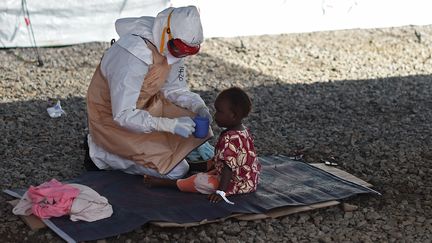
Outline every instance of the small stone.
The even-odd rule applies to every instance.
[[[353,217],[353,213],[348,211],[348,212],[345,213],[344,216],[345,219],[351,219]]]
[[[318,241],[320,243],[330,243],[334,241],[330,238],[332,237],[326,236],[319,238]]]
[[[169,239],[168,235],[166,233],[163,233],[159,234],[159,237],[160,239],[168,241]]]
[[[216,241],[218,243],[225,243],[225,240],[219,237],[218,237]]]
[[[422,223],[424,223],[426,219],[426,218],[422,216],[418,216],[420,217],[417,217],[417,222]]]
[[[241,221],[240,220],[239,225],[243,227],[247,225],[247,221]]]
[[[346,203],[342,203],[342,208],[344,211],[345,212],[349,212],[356,211],[358,208],[358,206],[352,204]]]

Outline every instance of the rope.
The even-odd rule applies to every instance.
[[[43,66],[43,62],[39,53],[39,49],[36,43],[35,37],[34,36],[34,32],[31,23],[30,19],[30,15],[28,9],[26,0],[22,0],[22,8],[24,12],[25,16],[25,21],[27,28],[28,28],[32,38],[31,39],[32,44],[35,49],[37,57],[38,64],[39,68]]]

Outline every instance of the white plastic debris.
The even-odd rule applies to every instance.
[[[60,100],[58,100],[54,106],[47,108],[47,111],[50,117],[53,118],[57,118],[61,116],[62,114],[66,114],[64,110],[62,108],[60,102]]]

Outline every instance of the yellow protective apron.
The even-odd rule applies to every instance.
[[[91,135],[94,142],[105,150],[111,153],[132,161],[145,167],[155,169],[162,174],[167,174],[171,170],[194,149],[213,136],[211,128],[207,137],[203,139],[196,138],[192,135],[188,138],[184,138],[180,136],[166,132],[136,133],[120,126],[114,122],[111,107],[110,93],[108,83],[102,74],[99,65],[94,74],[87,93],[87,106],[89,129]],[[170,70],[170,68],[165,57],[160,54],[152,44],[147,44],[152,51],[153,55],[153,64],[149,66],[149,70],[145,77],[136,106],[139,109],[145,110],[155,117],[162,117],[173,118],[185,116],[195,117],[194,113],[178,106],[166,99],[160,91],[165,82]]]

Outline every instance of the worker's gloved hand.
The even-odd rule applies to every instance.
[[[179,135],[186,138],[190,136],[195,130],[195,124],[193,120],[189,117],[183,117],[171,119],[172,118],[154,117],[155,125],[155,130],[157,131],[161,131],[168,132]]]
[[[193,120],[189,117],[179,117],[181,118],[176,118],[177,122],[174,128],[174,133],[186,138],[190,136],[195,130],[195,124]]]
[[[198,116],[206,118],[209,120],[209,124],[213,123],[212,122],[212,117],[210,113],[208,108],[206,106],[203,106],[199,107],[196,111],[196,112],[198,115]]]

